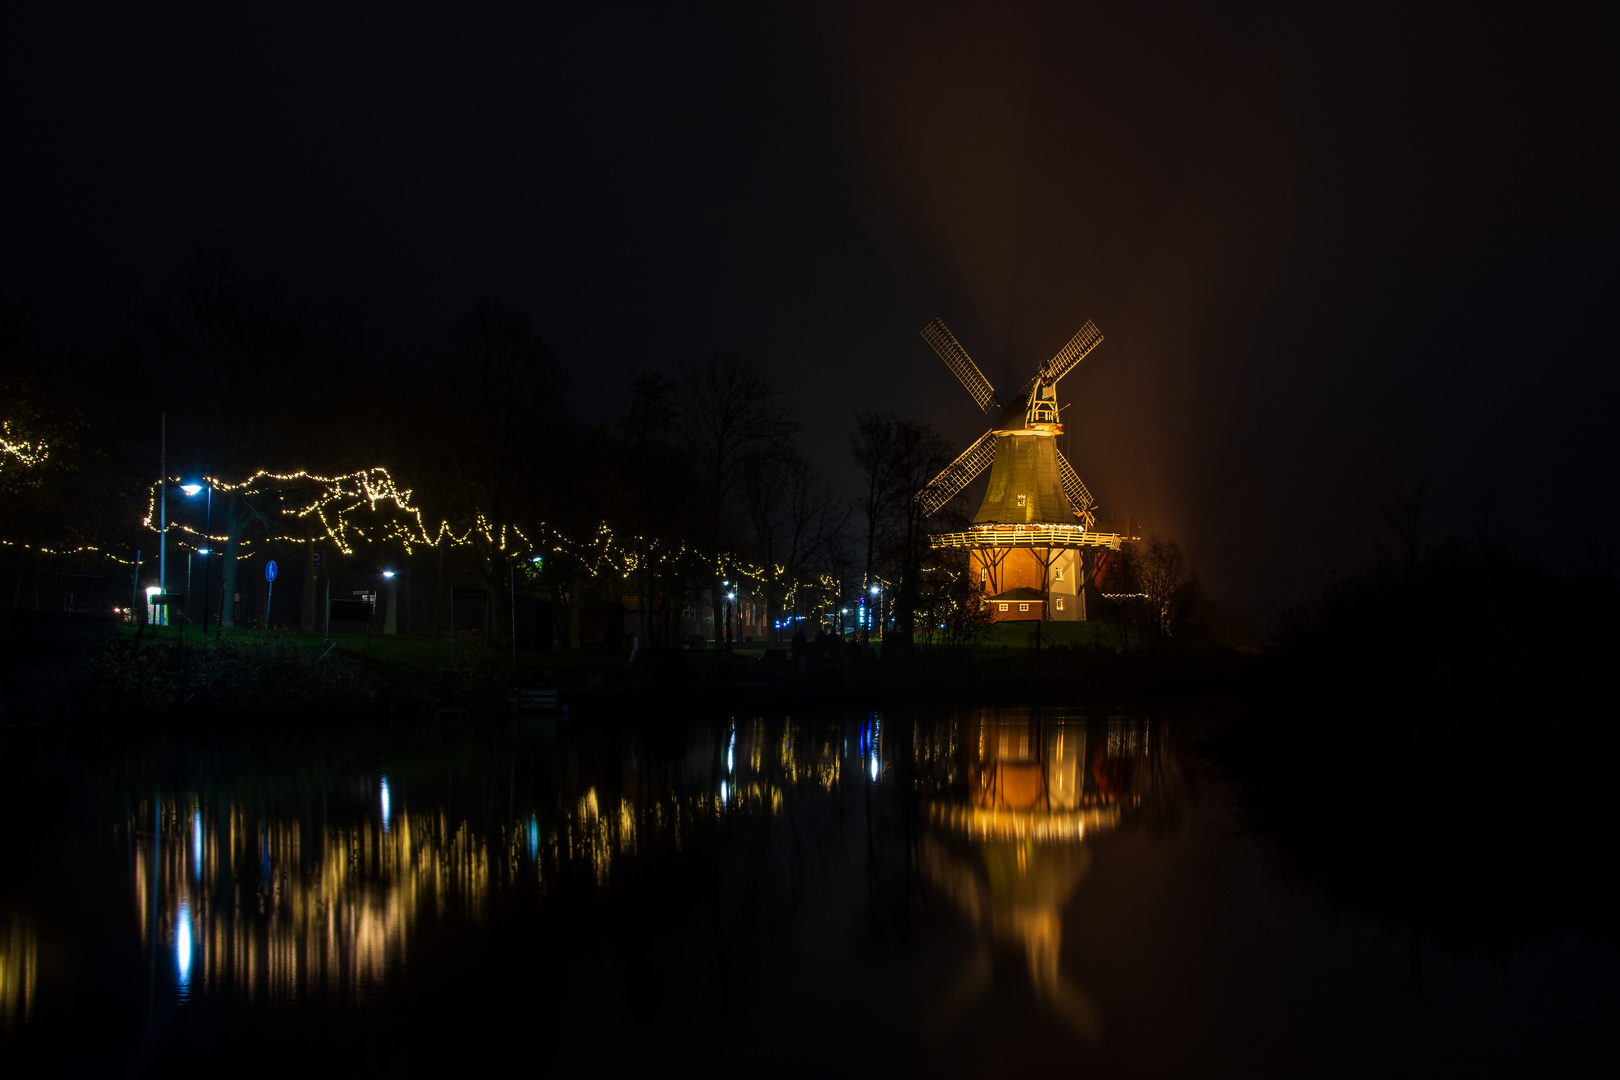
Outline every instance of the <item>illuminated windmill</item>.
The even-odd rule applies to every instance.
[[[1084,586],[1099,570],[1106,552],[1119,550],[1120,536],[1095,533],[1095,501],[1076,472],[1056,447],[1056,436],[1062,433],[1056,384],[1102,341],[1102,335],[1090,321],[1051,359],[1042,364],[1026,384],[1004,405],[987,379],[941,320],[935,319],[920,333],[962,383],[981,410],[997,417],[990,428],[916,495],[924,513],[933,514],[988,468],[991,474],[985,496],[969,531],[933,536],[933,546],[969,548],[974,570],[998,620],[1037,619],[1079,620],[1085,618]]]

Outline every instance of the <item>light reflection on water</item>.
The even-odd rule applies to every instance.
[[[38,974],[38,942],[32,922],[20,915],[13,913],[0,923],[0,1029],[7,1029],[30,1021],[33,1012]]]
[[[168,928],[159,944],[172,947],[178,996],[232,992],[250,1000],[291,1001],[318,995],[363,1001],[403,959],[421,914],[456,906],[476,916],[487,888],[490,854],[464,823],[453,827],[441,817],[414,819],[403,813],[390,833],[363,823],[312,827],[297,818],[262,818],[240,803],[230,803],[220,815],[194,811],[189,837],[177,833],[171,804],[157,806],[157,833],[136,827],[133,849],[133,905],[145,947],[151,897],[156,897],[158,923]],[[144,806],[136,821],[150,820]]]
[[[1000,946],[1023,954],[1035,998],[1079,1039],[1093,1045],[1100,1035],[1103,1019],[1091,996],[1060,969],[1064,913],[1092,862],[1087,840],[1119,825],[1123,805],[1136,806],[1143,791],[1163,781],[1165,775],[1148,764],[1149,722],[1110,716],[1104,739],[1099,740],[1084,714],[1020,709],[979,711],[968,726],[975,750],[967,759],[967,793],[932,801],[928,807],[929,828],[918,844],[917,862],[924,876],[950,900],[979,935],[979,944],[928,1011],[926,1024],[936,1036],[948,1032],[992,987],[991,949]],[[922,754],[940,763],[950,757],[935,750]]]
[[[1502,999],[1466,1037],[1508,1037],[1540,1057],[1582,1007],[1606,1019],[1610,1002],[1578,982],[1446,966],[1433,949],[1394,941],[1297,893],[1223,805],[1180,777],[1177,726],[1119,713],[1046,708],[806,717],[711,716],[549,726],[468,723],[326,733],[256,755],[247,736],[148,733],[74,757],[87,742],[70,731],[39,741],[64,764],[30,786],[48,755],[0,754],[0,800],[30,827],[0,832],[0,1075],[19,1074],[7,1052],[33,1053],[40,1074],[157,1075],[259,1046],[323,1072],[460,1073],[472,1054],[521,1060],[520,1072],[689,1070],[721,1047],[726,1065],[823,1075],[846,1071],[995,1076],[1016,1070],[1107,1075],[1307,1075],[1370,1031],[1344,1075],[1389,1075],[1453,1059],[1463,1040],[1430,1033],[1431,999],[1456,1013],[1481,1001],[1478,984]],[[1575,969],[1610,976],[1620,959]]]
[[[192,923],[189,903],[183,897],[179,902],[175,918],[175,958],[179,996],[183,999],[189,994],[192,957]]]
[[[1086,993],[1061,972],[1062,910],[1087,873],[1089,838],[1116,825],[1152,771],[1132,767],[1152,746],[1146,721],[1024,710],[979,710],[934,721],[898,722],[874,713],[850,724],[752,718],[693,728],[678,754],[651,769],[636,750],[551,800],[517,807],[517,750],[494,769],[447,777],[431,764],[414,771],[393,759],[388,773],[347,781],[306,781],[293,795],[180,791],[134,804],[127,819],[131,931],[143,949],[167,953],[171,1001],[224,996],[251,1002],[374,1001],[384,985],[405,975],[422,934],[448,918],[476,926],[486,919],[494,896],[529,895],[536,904],[565,881],[611,891],[619,868],[648,848],[680,857],[700,834],[837,805],[852,750],[868,815],[874,798],[917,798],[920,830],[901,839],[911,854],[883,854],[918,868],[922,880],[979,934],[981,946],[929,1013],[935,1022],[963,1014],[987,989],[989,949],[1008,948],[1022,954],[1039,1000],[1084,1038],[1099,1025]],[[35,997],[31,938],[17,934],[16,923],[0,954],[0,1019],[26,1019]],[[542,748],[533,758],[549,771],[554,750]],[[869,831],[865,845],[889,843]]]

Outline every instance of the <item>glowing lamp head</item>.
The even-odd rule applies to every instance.
[[[181,490],[188,496],[194,496],[202,490],[202,485],[194,483],[182,485]]]
[[[210,554],[211,552],[209,548],[200,548],[197,550],[197,554],[206,556]]]
[[[382,571],[381,576],[387,579],[391,579],[395,576],[395,572],[391,570]]]
[[[880,590],[879,586],[873,585],[870,590],[873,595],[877,595]]]

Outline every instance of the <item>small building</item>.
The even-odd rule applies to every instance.
[[[992,616],[997,621],[1043,620],[1047,618],[1045,596],[1037,589],[1025,587],[1015,587],[987,598]]]

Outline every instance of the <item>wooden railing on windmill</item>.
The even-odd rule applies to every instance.
[[[1056,389],[1058,381],[1100,344],[1104,337],[1090,320],[1004,404],[990,383],[942,321],[937,318],[920,332],[983,412],[995,416],[992,426],[916,495],[925,513],[932,516],[988,469],[991,476],[970,530],[933,534],[930,541],[936,548],[966,548],[993,616],[997,621],[1024,619],[1085,620],[1085,587],[1095,581],[1121,542],[1119,534],[1096,531],[1096,503],[1080,477],[1057,447],[1057,436],[1063,433]]]

